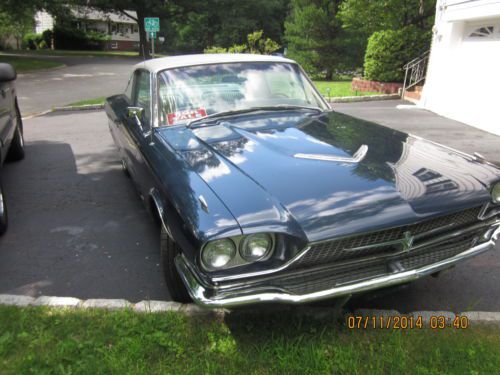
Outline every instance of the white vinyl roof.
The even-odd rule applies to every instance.
[[[183,55],[167,57],[152,59],[139,63],[134,66],[134,70],[140,68],[146,69],[152,72],[158,72],[162,70],[187,66],[203,65],[225,63],[248,62],[277,62],[296,63],[292,60],[277,56],[250,54],[231,54],[203,54]]]

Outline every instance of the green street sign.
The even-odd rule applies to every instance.
[[[156,37],[156,32],[149,32],[149,35],[150,39],[155,39]]]
[[[160,31],[160,25],[159,18],[155,17],[151,17],[147,18],[144,18],[145,31],[149,33],[152,32],[156,32]]]

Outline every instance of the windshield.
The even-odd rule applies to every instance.
[[[158,78],[159,93],[160,125],[173,125],[184,124],[192,120],[216,113],[260,107],[287,106],[303,106],[327,109],[323,101],[296,64],[263,62],[255,63],[246,62],[195,66],[172,69],[160,72]]]

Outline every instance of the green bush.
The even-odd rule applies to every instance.
[[[376,32],[369,38],[364,61],[365,78],[369,80],[387,82],[402,82],[404,78],[403,66],[408,62],[419,55],[430,47],[431,35],[430,31],[425,32],[413,26],[409,26],[399,30],[386,30]]]
[[[22,48],[25,49],[35,50],[38,49],[40,44],[43,40],[42,34],[30,33],[28,33],[23,36],[22,43]]]
[[[104,34],[96,32],[86,32],[80,29],[67,27],[60,25],[55,25],[53,32],[55,48],[58,49],[81,50],[99,50],[103,48],[103,41],[109,39]],[[49,45],[46,39],[46,43]]]
[[[46,29],[42,34],[42,38],[45,43],[46,46],[49,47],[50,47],[52,43],[53,31],[49,29]]]

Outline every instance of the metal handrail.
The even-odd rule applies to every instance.
[[[404,85],[403,83],[402,95],[403,99],[407,90],[412,87],[416,85],[425,79],[429,57],[430,51],[426,51],[419,56],[413,59],[402,67],[405,71]]]

